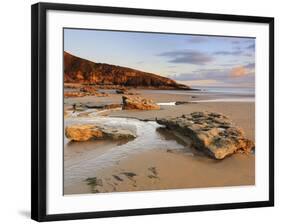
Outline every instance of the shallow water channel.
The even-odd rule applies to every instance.
[[[149,150],[183,150],[190,154],[191,152],[185,148],[185,144],[178,139],[169,132],[163,130],[160,125],[153,121],[141,121],[136,119],[126,118],[119,118],[100,116],[78,117],[77,114],[71,117],[65,118],[65,126],[73,124],[92,124],[100,126],[106,126],[130,130],[135,133],[137,137],[131,141],[125,140],[120,141],[104,140],[95,140],[83,142],[70,142],[65,136],[64,143],[64,186],[68,187],[74,184],[80,183],[89,177],[95,176],[96,172],[102,169],[118,164],[118,162],[132,154],[143,152]]]

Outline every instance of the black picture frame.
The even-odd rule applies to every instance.
[[[154,10],[146,9],[110,7],[67,4],[42,3],[32,4],[32,14],[31,21],[32,29],[31,33],[32,39],[31,57],[32,61],[31,71],[32,83],[32,100],[31,110],[32,132],[32,137],[31,174],[32,178],[31,183],[31,218],[37,221],[72,220],[77,219],[140,215],[168,213],[189,212],[198,211],[249,208],[274,206],[274,18],[265,17],[217,14],[174,11]],[[150,16],[176,18],[186,18],[225,21],[244,22],[263,23],[269,25],[269,116],[269,200],[263,201],[236,203],[214,204],[190,206],[165,207],[153,208],[106,211],[78,213],[60,214],[54,214],[50,215],[46,213],[46,134],[47,124],[46,120],[47,116],[46,111],[47,107],[46,102],[46,35],[46,14],[48,10],[103,13],[130,15]]]

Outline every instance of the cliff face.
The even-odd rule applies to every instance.
[[[102,85],[118,85],[122,86],[143,87],[157,88],[172,89],[190,89],[190,87],[177,83],[171,79],[154,74],[140,71],[130,68],[107,64],[101,63],[97,63],[74,56],[64,51],[64,83],[82,83]]]

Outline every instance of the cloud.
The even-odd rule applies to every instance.
[[[191,36],[193,37],[189,37],[187,40],[187,42],[192,43],[200,43],[207,42],[209,39],[209,37],[201,36]]]
[[[255,50],[255,43],[251,44],[250,45],[246,47],[246,49],[253,50]]]
[[[249,63],[246,65],[244,65],[245,68],[250,69],[255,69],[255,63]]]
[[[178,81],[178,83],[179,83],[192,86],[218,86],[223,85],[223,83],[217,80],[205,79],[207,80],[196,80],[182,81]]]
[[[179,50],[175,51],[172,51],[164,52],[160,54],[157,55],[160,56],[166,57],[170,59],[169,62],[172,63],[183,63],[199,65],[203,65],[209,62],[213,61],[214,58],[209,55],[205,53],[193,50]]]
[[[251,43],[255,40],[253,38],[249,38],[237,37],[232,37],[231,39],[230,37],[231,43],[236,44],[244,44]]]
[[[253,68],[253,64],[255,63],[250,63],[246,65],[236,66],[231,68],[217,69],[199,69],[194,71],[190,73],[183,73],[174,75],[170,75],[169,77],[175,80],[182,82],[186,82],[191,81],[191,83],[195,81],[199,82],[205,80],[215,80],[220,83],[230,85],[236,84],[243,85],[254,85],[255,75]]]
[[[255,56],[251,53],[245,53],[244,56],[251,57]]]
[[[239,77],[247,75],[249,73],[247,68],[246,68],[242,66],[237,66],[239,67],[235,67],[230,70],[230,75],[233,77]]]
[[[236,56],[243,55],[244,52],[240,50],[235,50],[237,51],[217,51],[212,54],[217,55],[221,55],[225,56],[229,55]]]
[[[233,67],[237,65],[237,62],[235,61],[231,62],[233,63],[228,62],[230,63],[225,63],[217,64],[217,66],[228,67]]]
[[[169,77],[176,80],[180,81],[199,80],[213,79],[217,80],[225,78],[227,75],[227,69],[199,69],[189,73],[183,73],[174,75],[170,75]]]
[[[247,47],[243,50],[242,51],[240,47],[235,47],[235,50],[233,51],[217,51],[213,52],[213,55],[220,56],[243,56],[252,57],[253,55],[253,51],[255,46],[250,45]]]
[[[241,49],[241,47],[240,46],[236,46],[232,48],[238,51],[242,50]]]
[[[230,42],[233,44],[240,44],[242,42],[238,40],[234,40]]]

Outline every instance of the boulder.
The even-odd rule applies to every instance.
[[[123,106],[122,104],[122,109],[125,110],[136,110],[134,109],[141,110],[159,110],[160,108],[160,106],[154,103],[152,100],[143,98],[137,96],[137,97],[126,96],[122,96]]]
[[[174,130],[178,132],[182,135],[191,139],[192,143],[195,148],[204,152],[210,156],[215,159],[222,159],[236,152],[241,152],[250,153],[255,147],[253,142],[245,137],[243,130],[237,127],[225,116],[221,114],[217,113],[197,112],[193,112],[193,113],[174,118],[169,118],[157,119],[157,123],[164,125],[169,129]]]
[[[67,126],[65,129],[65,134],[68,139],[75,141],[86,141],[92,138],[94,138],[98,139],[103,138],[103,132],[98,128],[93,125],[90,125],[87,124],[83,125],[75,125]]]
[[[133,133],[129,130],[120,129],[103,126],[103,127],[90,124],[74,124],[76,125],[71,125],[66,127],[65,130],[65,134],[68,139],[72,141],[86,141],[92,139],[111,139],[115,140],[124,139],[132,139],[136,137],[134,133]]]

